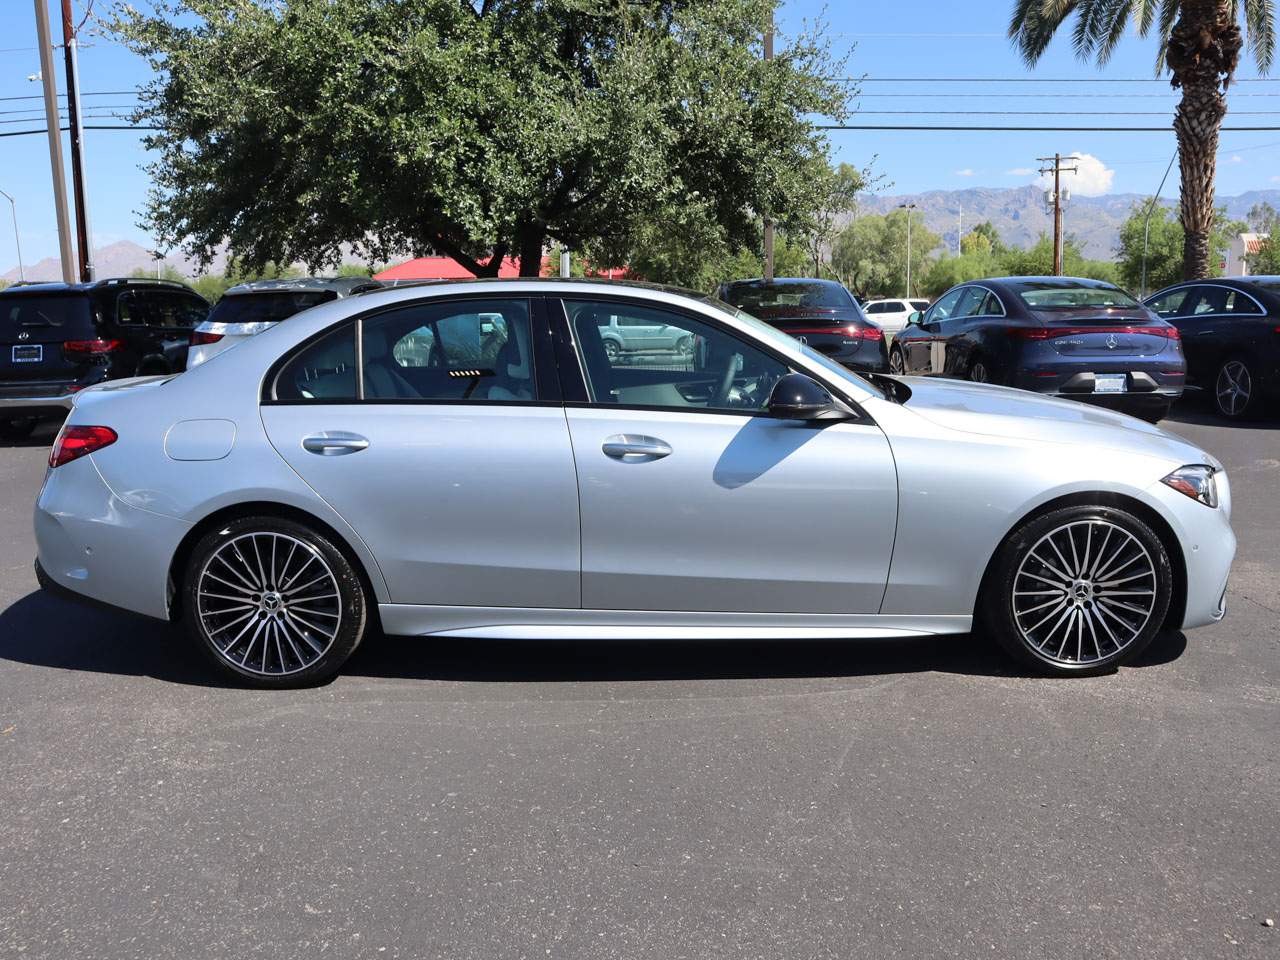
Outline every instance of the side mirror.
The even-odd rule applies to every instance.
[[[923,319],[923,315],[921,311],[916,310],[911,312],[907,319],[907,325],[917,325],[921,323]]]
[[[837,409],[830,393],[814,379],[801,373],[788,373],[776,383],[769,400],[768,412],[774,416],[802,420],[814,420]]]

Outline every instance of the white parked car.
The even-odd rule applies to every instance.
[[[191,332],[186,367],[190,369],[237,344],[274,326],[281,321],[314,306],[358,293],[381,288],[382,282],[366,277],[341,277],[337,278],[290,278],[255,281],[237,285],[227,290],[214,306],[206,319]]]
[[[923,313],[931,305],[928,299],[880,299],[869,301],[863,304],[863,311],[887,333],[896,333],[904,329],[911,314],[918,311]]]

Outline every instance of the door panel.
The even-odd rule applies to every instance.
[[[376,557],[394,603],[574,608],[579,605],[579,526],[576,476],[563,408],[555,406],[433,404],[301,404],[263,406],[263,422],[272,444],[291,467],[357,531]],[[324,443],[313,440],[305,450],[304,439],[343,439],[346,445],[326,452]]]
[[[896,474],[887,441],[877,426],[842,422],[822,427],[791,421],[744,415],[583,407],[567,410],[578,473],[582,523],[582,603],[587,609],[844,613],[878,613],[885,586],[896,523]],[[619,438],[641,438],[644,444],[661,444],[661,455],[618,456]]]

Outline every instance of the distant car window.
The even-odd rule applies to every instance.
[[[257,292],[222,296],[207,317],[210,322],[223,323],[253,323],[281,321],[311,307],[337,298],[335,291],[287,291]]]
[[[355,324],[348,323],[312,343],[287,362],[275,379],[274,398],[281,400],[309,400],[335,402],[356,401]]]
[[[911,309],[922,312],[928,309],[930,302],[927,300],[910,300]]]
[[[994,292],[987,290],[985,294],[974,313],[977,316],[989,316],[1000,317],[1005,315],[1003,305],[998,296]]]
[[[883,302],[874,302],[864,306],[864,312],[868,314],[876,314],[886,312],[888,308],[887,304]]]
[[[890,301],[890,307],[888,308],[888,312],[897,312],[910,311],[912,308],[902,301]]]
[[[786,366],[756,348],[702,321],[646,306],[586,301],[565,301],[592,403],[683,409],[699,408],[746,412],[762,411],[767,407],[774,383],[789,370]],[[665,353],[638,350],[633,353],[609,350],[605,333],[608,317],[621,313],[645,320],[647,325],[666,331],[676,347]]]
[[[1263,314],[1257,302],[1250,295],[1233,289],[1228,292],[1224,306],[1224,312],[1239,315],[1250,315],[1257,316]]]
[[[163,326],[163,319],[158,298],[149,291],[136,290],[122,293],[116,300],[117,321],[124,325],[151,326]]]
[[[522,300],[414,304],[367,319],[363,325],[364,399],[401,399],[529,401],[537,399],[528,301]]]
[[[947,293],[932,306],[927,317],[927,322],[935,322],[948,319],[954,314],[961,298],[968,288],[958,288]]]
[[[92,321],[88,298],[81,296],[38,296],[27,294],[17,294],[6,297],[0,295],[0,341],[14,342],[20,333],[49,328],[64,328],[84,331],[91,327]]]
[[[981,313],[981,307],[987,296],[987,291],[979,287],[965,287],[959,301],[951,314],[951,319],[958,319],[977,315]]]
[[[1185,287],[1166,292],[1147,301],[1147,306],[1163,318],[1167,318],[1183,316],[1183,306],[1187,303],[1189,295],[1197,288]]]
[[[725,301],[751,314],[753,308],[802,307],[847,308],[856,306],[852,297],[845,288],[835,282],[808,282],[768,283],[761,281],[729,283],[725,295]]]
[[[1029,308],[1037,310],[1119,307],[1127,308],[1140,307],[1140,303],[1128,294],[1116,287],[1108,285],[1088,285],[1067,280],[1034,280],[1012,283],[1013,289]]]

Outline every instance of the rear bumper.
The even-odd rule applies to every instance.
[[[52,415],[60,412],[64,413],[73,407],[76,395],[72,393],[60,394],[21,396],[0,396],[0,417]]]
[[[190,524],[134,507],[115,497],[88,456],[48,471],[35,508],[33,517],[39,573],[48,586],[114,607],[163,619],[169,616],[169,565]]]

